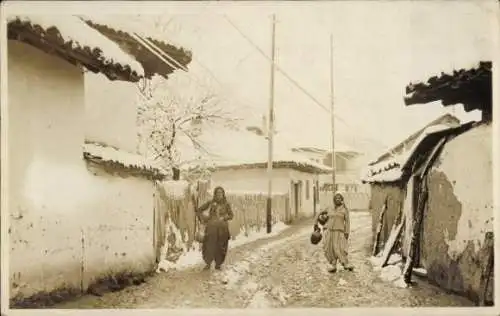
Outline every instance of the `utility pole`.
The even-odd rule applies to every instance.
[[[334,102],[334,91],[333,68],[333,33],[330,36],[330,88],[331,108],[330,113],[331,111],[331,130],[332,152],[332,200],[334,200],[335,193],[336,189],[336,168],[335,145],[335,125]]]
[[[272,185],[273,151],[274,122],[274,90],[275,72],[276,68],[275,63],[275,32],[276,18],[274,13],[272,19],[272,42],[271,46],[272,52],[271,75],[270,80],[270,100],[269,104],[268,127],[267,135],[268,137],[268,164],[267,168],[268,182],[268,194],[266,206],[266,218],[267,234],[271,233],[272,229]]]

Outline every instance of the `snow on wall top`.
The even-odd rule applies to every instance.
[[[52,34],[49,30],[55,28],[59,33],[63,43],[57,43],[66,48],[69,43],[71,48],[86,52],[105,66],[113,65],[123,68],[127,67],[138,76],[144,76],[144,70],[140,63],[126,53],[116,44],[75,16],[47,15],[17,15],[6,18],[9,26],[17,22],[25,25],[29,25],[40,33],[39,36],[45,40]]]
[[[160,166],[144,157],[140,155],[127,152],[108,146],[101,145],[96,143],[85,143],[83,147],[84,153],[89,154],[94,157],[97,157],[105,161],[117,162],[125,166],[130,167],[137,167],[142,169],[146,169],[157,170],[160,172],[164,172]]]

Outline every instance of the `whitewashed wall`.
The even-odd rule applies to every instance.
[[[152,239],[153,207],[153,187],[149,181],[132,178],[124,179],[99,176],[89,172],[82,156],[82,145],[84,141],[84,95],[83,74],[79,69],[57,58],[15,41],[9,41],[8,52],[9,107],[8,120],[8,197],[10,221],[10,270],[11,298],[17,295],[28,296],[40,291],[50,291],[61,288],[84,288],[92,279],[109,270],[127,269],[141,271],[154,260]]]
[[[294,170],[290,170],[290,177],[292,181],[302,181],[302,187],[300,201],[301,199],[300,211],[303,216],[314,216],[314,187],[317,176],[309,173],[306,173]],[[294,204],[294,199],[292,195],[290,197],[290,203],[293,210]],[[309,181],[309,193],[306,192],[307,188],[306,182]]]
[[[254,169],[224,170],[220,170],[212,173],[211,178],[212,183],[211,187],[222,186],[228,191],[237,191],[260,192],[266,193],[268,185],[267,170],[264,168],[256,168]],[[313,191],[314,181],[317,176],[312,174],[297,171],[289,169],[273,169],[273,193],[288,193],[290,196],[290,208],[294,210],[294,200],[292,194],[292,190],[291,181],[303,181],[301,199],[301,205],[298,211],[304,216],[312,216],[314,211],[313,196]],[[309,199],[306,199],[306,180],[309,180],[310,186]]]
[[[138,151],[137,148],[138,143],[136,123],[137,113],[137,89],[134,83],[118,81],[109,81],[103,74],[85,73],[85,98],[86,114],[85,135],[87,140],[97,142],[102,142],[129,152],[134,153]]]

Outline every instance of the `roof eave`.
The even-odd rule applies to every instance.
[[[128,33],[111,27],[107,25],[101,24],[88,19],[82,20],[88,25],[96,30],[118,45],[123,50],[131,55],[143,66],[146,78],[150,78],[156,74],[166,78],[177,69],[178,66],[172,63],[174,67],[170,65],[171,61],[167,58],[170,64],[164,63],[161,59],[138,42]],[[192,52],[183,48],[176,47],[173,45],[147,37],[147,39],[182,66],[187,68],[192,60]]]
[[[48,54],[54,55],[76,66],[82,66],[94,73],[103,73],[110,81],[119,81],[138,82],[141,76],[134,71],[127,65],[122,65],[115,63],[111,64],[103,62],[99,52],[93,51],[87,47],[83,48],[75,48],[63,41],[59,34],[52,32],[51,33],[44,31],[43,37],[35,32],[35,28],[29,23],[18,20],[13,20],[8,23],[8,28],[7,35],[9,40],[16,40],[32,46]]]

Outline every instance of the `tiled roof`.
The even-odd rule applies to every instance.
[[[127,54],[116,44],[74,16],[41,16],[36,15],[24,16],[8,16],[8,39],[24,42],[50,54],[54,54],[63,59],[73,64],[79,64],[93,72],[100,72],[104,74],[111,80],[138,81],[144,74],[143,68],[134,58]]]
[[[406,87],[406,96],[403,100],[407,106],[417,104],[424,104],[440,100],[444,106],[459,104],[463,104],[465,111],[471,111],[476,109],[490,111],[492,106],[492,62],[488,61],[482,61],[477,67],[466,70],[461,69],[450,74],[441,73],[441,76],[434,76],[428,79],[427,82],[411,83]]]

